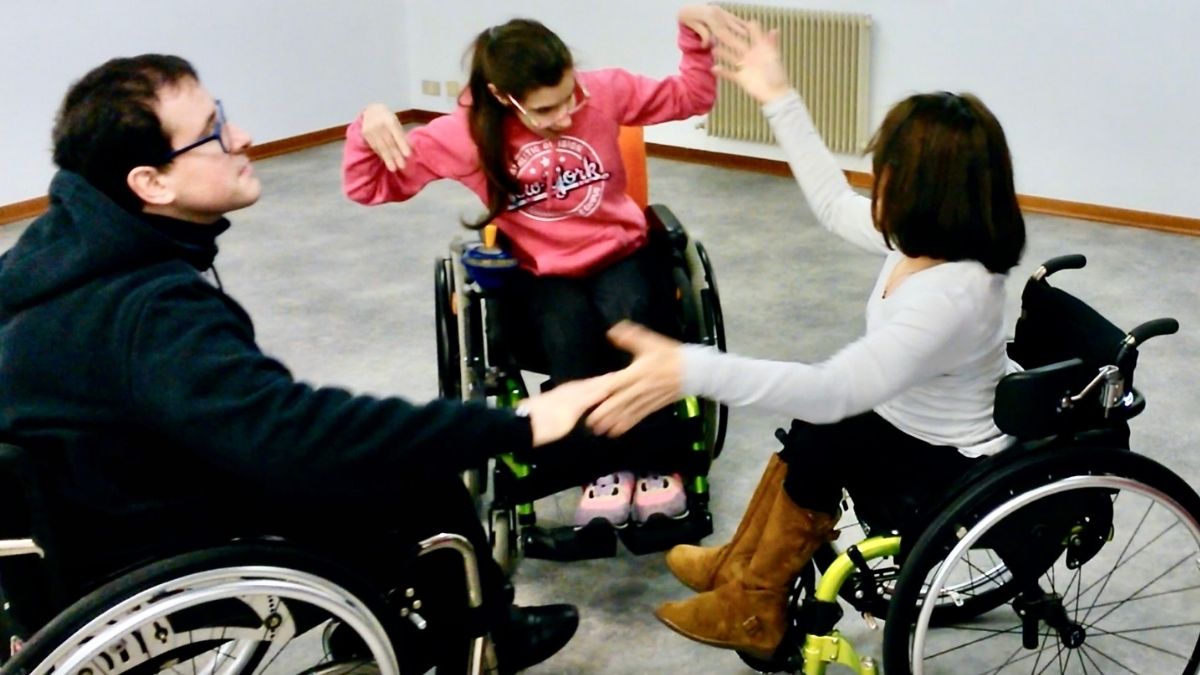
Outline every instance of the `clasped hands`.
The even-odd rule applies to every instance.
[[[626,432],[648,415],[682,398],[683,363],[680,343],[633,322],[623,321],[608,331],[610,342],[634,356],[631,364],[624,369],[593,378],[563,383],[546,393],[528,399],[521,404],[529,414],[533,432],[533,446],[539,446],[557,440],[571,432],[582,418],[589,429],[596,435],[618,436]]]

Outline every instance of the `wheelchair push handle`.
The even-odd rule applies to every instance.
[[[1143,323],[1129,331],[1125,341],[1126,345],[1134,347],[1153,337],[1178,333],[1179,324],[1176,319],[1167,317],[1151,320]]]
[[[1034,280],[1041,280],[1061,270],[1068,269],[1080,269],[1086,266],[1086,257],[1081,254],[1069,254],[1052,258],[1043,263],[1033,274]]]

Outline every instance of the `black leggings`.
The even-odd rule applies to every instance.
[[[855,501],[856,512],[876,529],[902,529],[929,499],[942,493],[979,460],[964,456],[954,447],[933,445],[902,432],[872,411],[831,424],[814,424],[794,420],[780,455],[789,466],[783,490],[800,507],[831,514],[836,513],[844,487]]]
[[[672,301],[673,288],[668,261],[656,245],[650,244],[586,278],[572,278],[519,273],[505,292],[511,320],[518,320],[528,327],[524,332],[538,338],[552,381],[563,382],[590,377],[617,370],[630,364],[630,355],[609,343],[605,332],[621,320],[633,320],[663,334],[679,339],[681,332]],[[538,464],[540,491],[549,493],[593,479],[599,475],[621,469],[665,471],[679,470],[687,448],[686,432],[675,419],[669,407],[655,413],[619,439],[575,437],[533,454]]]

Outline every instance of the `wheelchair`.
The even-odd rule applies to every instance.
[[[153,558],[100,572],[95,582],[81,583],[79,575],[64,573],[72,554],[49,517],[38,467],[31,454],[16,446],[0,443],[0,496],[5,510],[0,542],[0,646],[0,674],[13,675],[190,672],[217,675],[263,673],[319,675],[388,674],[423,671],[429,663],[414,661],[406,647],[420,641],[429,609],[415,588],[374,589],[362,574],[316,548],[269,536],[226,540],[157,559]],[[459,671],[476,674],[495,670],[495,653],[477,615],[483,599],[473,546],[462,535],[439,534],[420,542],[402,556],[408,561],[443,549],[457,554],[463,568],[467,629]]]
[[[536,341],[523,336],[529,329],[505,320],[500,295],[462,263],[463,253],[473,244],[456,238],[450,245],[450,255],[434,261],[434,296],[439,396],[486,403],[511,408],[530,394],[523,373],[547,373],[544,356],[528,346]],[[579,475],[578,482],[566,483],[542,480],[536,467],[507,454],[495,460],[492,467],[468,471],[463,478],[472,494],[481,499],[491,482],[493,495],[484,518],[495,560],[509,573],[523,556],[561,561],[614,556],[618,532],[600,522],[581,527],[544,528],[538,525],[533,501],[596,477]],[[668,207],[661,205],[646,205],[645,152],[639,128],[622,128],[621,152],[631,178],[629,194],[644,208],[650,231],[650,245],[670,268],[677,315],[685,341],[725,348],[724,325],[715,275],[704,245],[690,236]],[[677,543],[695,543],[712,532],[707,471],[723,446],[728,420],[728,408],[711,401],[691,397],[679,403],[674,414],[691,456],[681,458],[688,511],[682,520],[653,519],[648,523],[619,530],[620,539],[634,554],[662,551]]]
[[[1004,377],[997,386],[994,418],[1000,430],[1016,439],[1010,448],[980,461],[944,495],[912,495],[898,485],[892,494],[852,494],[854,517],[867,537],[843,550],[827,544],[795,582],[789,597],[787,637],[770,660],[739,654],[745,662],[761,672],[824,673],[831,663],[865,675],[881,672],[874,658],[860,654],[837,626],[847,605],[862,615],[870,631],[883,619],[882,664],[886,674],[1049,672],[1197,673],[1200,663],[1200,497],[1187,482],[1158,463],[1129,449],[1129,423],[1147,404],[1132,382],[1140,345],[1149,338],[1177,332],[1175,319],[1153,319],[1125,333],[1081,300],[1046,281],[1053,272],[1085,266],[1085,257],[1073,254],[1046,261],[1023,288],[1021,313],[1008,354],[1025,369]]]

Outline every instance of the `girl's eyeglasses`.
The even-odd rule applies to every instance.
[[[506,96],[512,104],[522,115],[529,126],[534,129],[541,130],[552,126],[566,117],[578,112],[586,104],[591,96],[580,80],[576,79],[575,87],[570,98],[550,108],[531,111],[526,110],[511,94]]]

